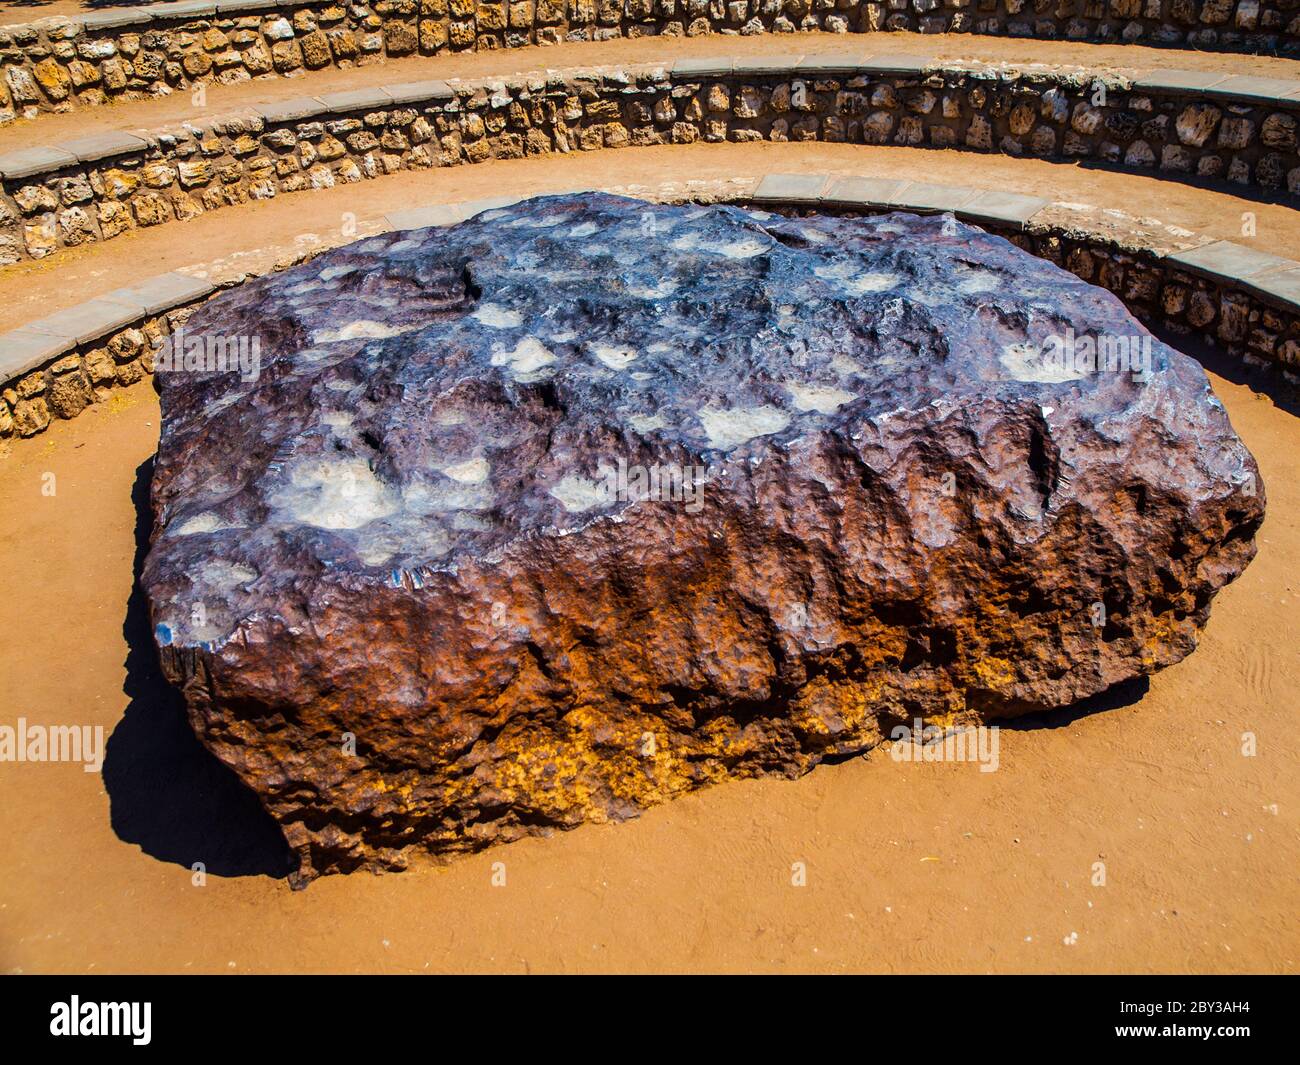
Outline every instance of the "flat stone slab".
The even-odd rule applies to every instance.
[[[61,142],[58,148],[73,155],[81,162],[93,162],[146,151],[150,148],[149,142],[137,136],[119,131],[110,131]]]
[[[216,8],[219,13],[230,14],[245,12],[271,10],[279,6],[276,0],[216,0]]]
[[[35,331],[28,327],[0,334],[0,382],[7,384],[13,379],[35,369],[69,351],[75,346],[75,342],[69,339]]]
[[[752,201],[759,204],[800,203],[820,203],[822,192],[828,181],[828,174],[768,174],[763,177],[751,197]]]
[[[864,73],[910,75],[919,75],[934,67],[937,62],[934,57],[915,54],[899,54],[890,56],[873,56],[863,62],[860,70]]]
[[[1300,262],[1291,268],[1253,275],[1242,281],[1242,287],[1251,292],[1264,297],[1293,310],[1300,308]]]
[[[328,107],[317,98],[302,97],[289,100],[255,105],[253,109],[267,122],[287,122],[318,117],[329,113]]]
[[[391,94],[381,88],[370,88],[322,95],[317,99],[332,113],[347,113],[351,112],[389,110],[394,106],[394,100]]]
[[[734,65],[733,59],[726,57],[707,57],[703,58],[681,58],[674,61],[671,72],[674,79],[687,79],[697,77],[718,77],[730,75]]]
[[[783,74],[795,71],[804,57],[800,53],[770,56],[751,56],[735,57],[732,73],[738,75],[755,75],[759,76]]]
[[[1226,74],[1193,70],[1160,70],[1140,77],[1134,83],[1134,89],[1154,93],[1199,94],[1209,87],[1228,79]]]
[[[1297,265],[1286,259],[1226,241],[1218,241],[1192,249],[1175,252],[1167,256],[1166,260],[1192,272],[1208,277],[1230,281],[1239,281],[1264,272]]]
[[[954,212],[968,203],[978,194],[977,190],[965,187],[917,182],[911,182],[899,192],[899,205],[914,210],[940,212]]]
[[[1250,76],[1231,76],[1204,88],[1203,92],[1208,96],[1274,103],[1293,103],[1287,96],[1300,90],[1300,82],[1289,80]]]
[[[155,315],[189,304],[205,297],[215,291],[215,286],[205,280],[174,272],[169,272],[136,284],[110,292],[105,299],[128,306],[140,306],[146,315]]]
[[[833,75],[844,75],[857,73],[870,58],[868,52],[860,53],[837,53],[807,56],[800,62],[797,73],[804,76]]]
[[[144,5],[141,9],[157,20],[191,19],[215,14],[218,6],[211,0],[176,0],[178,2]]]
[[[409,104],[430,101],[440,101],[452,99],[456,95],[447,81],[434,79],[383,86],[383,91],[390,96],[394,104]]]
[[[824,204],[844,207],[857,207],[898,206],[899,195],[909,182],[901,179],[861,177],[852,176],[833,180],[823,197]]]
[[[42,146],[17,150],[0,156],[0,176],[7,180],[14,180],[55,171],[80,164],[78,158],[71,152],[58,148]]]
[[[978,222],[1001,223],[1020,229],[1037,213],[1049,205],[1050,201],[1037,197],[1016,193],[993,190],[986,190],[977,193],[974,197],[956,210],[957,216]]]
[[[119,11],[112,10],[91,12],[79,16],[79,20],[87,30],[97,30],[130,26],[143,26],[152,23],[152,16],[138,7]]]
[[[90,343],[136,323],[145,316],[144,304],[132,302],[118,302],[114,299],[104,297],[81,304],[47,317],[28,323],[25,328],[33,332],[44,333],[70,342],[75,345]]]

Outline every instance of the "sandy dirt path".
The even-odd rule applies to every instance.
[[[8,971],[402,972],[781,971],[967,972],[1232,971],[1294,972],[1300,943],[1300,747],[1295,613],[1300,606],[1300,421],[1259,393],[1214,377],[1234,423],[1259,460],[1270,498],[1256,561],[1218,597],[1199,651],[1096,713],[1060,713],[1000,733],[999,769],[896,762],[883,750],[788,781],[742,781],[695,794],[623,825],[592,826],[397,875],[328,877],[297,894],[274,876],[275,832],[250,799],[197,745],[155,669],[145,613],[132,576],[159,411],[149,383],[50,432],[0,463],[0,554],[11,592],[0,600],[0,677],[8,697],[0,723],[101,724],[109,738],[102,776],[68,764],[0,764],[0,967]],[[805,863],[807,886],[792,886],[793,863]],[[204,862],[210,876],[196,887],[190,863]],[[505,863],[506,885],[492,886],[494,862]],[[1097,862],[1105,863],[1106,886],[1093,885]],[[1245,734],[1254,735],[1257,754],[1243,755]]]
[[[39,143],[52,143],[110,129],[141,130],[199,119],[259,103],[388,84],[437,78],[479,78],[538,70],[668,61],[681,57],[854,53],[887,56],[909,54],[945,59],[1090,68],[1135,76],[1147,71],[1177,68],[1300,79],[1300,60],[1139,46],[1027,40],[965,34],[933,35],[909,33],[856,34],[802,33],[740,37],[719,35],[670,39],[652,37],[401,59],[346,69],[329,68],[295,77],[268,77],[231,86],[209,85],[199,107],[188,90],[154,98],[21,120],[0,128],[0,153]]]

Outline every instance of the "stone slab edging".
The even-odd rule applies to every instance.
[[[897,30],[1081,41],[1136,42],[1210,50],[1300,55],[1300,22],[1291,0],[1008,0],[634,0],[358,0],[181,0],[0,26],[0,121],[190,89],[202,83],[230,84],[256,77],[287,77],[326,67],[340,68],[401,57],[646,36],[752,35],[804,31],[858,34]]]
[[[0,383],[5,385],[41,365],[139,322],[200,300],[214,292],[216,287],[203,280],[175,272],[169,272],[61,311],[0,335]]]
[[[284,100],[150,131],[104,133],[0,156],[0,267],[239,204],[417,169],[597,148],[711,142],[814,141],[943,148],[1064,160],[1087,160],[1173,179],[1225,178],[1261,193],[1300,195],[1300,82],[1277,82],[1269,95],[1251,103],[1238,85],[1234,104],[1176,76],[1168,93],[1108,75],[935,62],[921,56],[872,57],[848,52],[841,55],[679,59],[675,62],[543,71],[504,78],[424,81]]]
[[[1023,194],[895,179],[808,173],[769,173],[724,200],[762,209],[877,213],[881,211],[946,212],[1005,234],[1015,243],[1117,293],[1139,317],[1158,317],[1177,332],[1199,331],[1251,361],[1275,363],[1290,375],[1300,368],[1300,263],[1225,241],[1207,239],[1180,251],[1123,245],[1110,235],[1081,233],[1057,222],[1059,204]],[[148,342],[163,335],[217,290],[210,282],[175,272],[155,277],[0,334],[0,439],[35,435],[48,426],[52,416],[73,417],[115,384],[132,384],[153,371]],[[404,209],[384,215],[384,232],[453,225],[488,211],[507,208],[528,196],[501,197]]]

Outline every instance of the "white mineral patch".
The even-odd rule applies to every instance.
[[[450,523],[453,529],[460,531],[483,532],[491,531],[494,527],[491,522],[471,512],[455,512],[450,519]]]
[[[729,450],[754,438],[779,432],[789,424],[790,419],[788,413],[777,407],[766,405],[752,407],[724,409],[704,408],[697,413],[704,427],[711,446],[721,450]]]
[[[839,374],[849,376],[865,373],[865,367],[851,357],[841,352],[837,352],[831,359],[831,367]]]
[[[1083,378],[1086,374],[1062,362],[1055,361],[1039,346],[1029,342],[1005,345],[998,359],[1013,379],[1021,381],[1043,383],[1061,383]]]
[[[286,290],[286,294],[292,296],[304,295],[313,291],[320,287],[317,281],[311,280],[293,285]]]
[[[628,420],[629,424],[638,432],[644,433],[668,427],[661,413],[657,413],[653,415],[629,415]]]
[[[357,550],[358,558],[365,566],[379,566],[384,564],[394,555],[394,551],[390,546],[374,545],[358,546]]]
[[[376,476],[365,459],[355,456],[341,456],[337,458],[311,458],[293,463],[287,483],[272,494],[270,500],[273,507],[285,511],[297,522],[327,529],[356,529],[398,510],[398,501],[394,492]]]
[[[466,422],[467,416],[463,410],[455,407],[444,407],[434,410],[432,417],[434,424],[446,427],[458,426]]]
[[[663,298],[670,295],[678,289],[678,283],[671,280],[665,279],[652,286],[628,285],[627,292],[636,298],[651,299]]]
[[[326,388],[332,391],[349,391],[354,387],[353,383],[343,378],[335,378],[326,382]]]
[[[609,491],[607,483],[603,481],[593,481],[579,475],[567,475],[550,489],[550,494],[559,500],[566,510],[572,513],[581,512],[600,506],[606,505],[609,501]]]
[[[399,253],[416,249],[422,246],[422,242],[410,239],[406,239],[397,242],[388,249],[388,253]]]
[[[958,290],[966,294],[978,294],[995,290],[1000,286],[1000,279],[996,272],[973,269],[958,283]]]
[[[600,229],[593,223],[589,222],[585,222],[569,230],[567,236],[579,239],[594,235]]]
[[[856,397],[853,393],[832,386],[814,385],[792,382],[786,382],[785,387],[790,392],[795,407],[801,411],[815,411],[821,413],[831,413]]]
[[[478,457],[460,463],[442,468],[443,474],[455,481],[465,484],[479,484],[486,480],[490,471],[490,464],[483,457]]]
[[[517,312],[497,304],[485,303],[480,306],[471,316],[483,324],[493,328],[514,328],[522,325],[522,316]]]
[[[817,244],[821,244],[826,243],[829,239],[828,235],[819,230],[810,228],[802,228],[798,231],[802,237],[810,243]]]
[[[451,538],[445,529],[436,522],[421,520],[418,524],[409,522],[381,523],[372,524],[358,534],[353,547],[362,563],[369,566],[383,565],[399,553],[405,558],[426,561],[439,558],[451,550]]]
[[[736,259],[754,257],[764,253],[772,247],[773,241],[751,238],[749,239],[708,246],[708,250],[712,250],[726,257]]]
[[[522,339],[513,350],[499,350],[492,355],[491,362],[493,366],[507,366],[512,375],[525,383],[537,379],[537,371],[556,361],[554,354],[536,338],[530,336]]]
[[[634,349],[629,347],[609,345],[604,343],[594,343],[589,346],[591,351],[601,363],[613,370],[624,370],[638,357],[638,352]]]
[[[412,515],[423,516],[466,510],[480,510],[490,508],[494,502],[491,487],[484,483],[467,483],[440,480],[435,482],[415,481],[408,483],[403,492],[403,505]]]
[[[353,425],[354,417],[352,413],[345,411],[332,410],[324,412],[321,419],[323,424],[335,430],[347,430]]]
[[[507,223],[512,227],[537,228],[551,228],[568,220],[571,216],[566,213],[553,213],[537,218],[529,216]]]
[[[814,274],[824,279],[834,280],[849,291],[860,295],[887,290],[899,284],[902,279],[898,274],[887,272],[862,272],[857,264],[849,261],[814,267]]]
[[[400,334],[403,330],[396,327],[371,320],[362,319],[347,324],[339,328],[315,331],[312,337],[313,343],[331,343],[359,339],[382,339]]]
[[[231,525],[212,512],[204,512],[189,518],[176,528],[177,535],[190,535],[216,531],[231,528]]]
[[[843,286],[856,294],[860,295],[883,291],[893,288],[901,281],[899,275],[883,272],[869,272],[858,276],[846,279],[842,282]]]
[[[358,269],[355,265],[340,265],[328,267],[321,271],[319,276],[321,280],[327,282],[354,272]]]
[[[210,560],[203,563],[199,571],[201,582],[208,587],[228,590],[256,579],[258,575],[256,571],[247,566],[222,560]]]

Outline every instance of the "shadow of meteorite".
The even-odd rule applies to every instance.
[[[147,600],[139,584],[151,526],[149,491],[153,462],[151,458],[139,466],[131,495],[136,515],[133,584],[123,628],[128,647],[124,691],[130,701],[123,717],[107,741],[102,776],[110,801],[111,827],[117,836],[155,858],[187,867],[201,861],[209,874],[229,877],[261,875],[284,878],[291,867],[290,853],[276,823],[234,773],[203,747],[188,724],[183,699],[161,673],[149,618]]]

